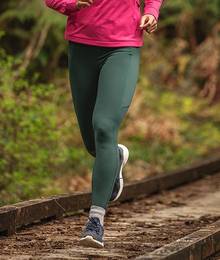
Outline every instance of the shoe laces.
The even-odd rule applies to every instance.
[[[100,225],[98,224],[98,220],[97,220],[93,217],[89,217],[89,222],[88,222],[86,227],[87,229],[92,231],[95,230],[97,234],[98,232],[99,234],[100,229]]]

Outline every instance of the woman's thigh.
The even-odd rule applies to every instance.
[[[96,103],[94,108],[93,117],[93,123],[101,118],[106,119],[112,120],[117,126],[119,126],[132,101],[134,94],[138,78],[139,71],[140,57],[140,52],[141,48],[137,47],[124,47],[120,48],[115,48],[109,51],[109,54],[106,59],[101,68],[99,76]]]
[[[72,99],[80,130],[84,143],[89,151],[95,153],[95,145],[93,128],[92,123],[92,115],[96,100],[98,80],[99,76],[99,68],[97,60],[99,53],[99,49],[92,46],[77,43],[73,42],[69,42],[69,54],[68,58],[69,76],[71,89]]]
[[[68,58],[69,74],[71,89],[75,107],[81,111],[78,112],[83,112],[84,109],[87,114],[85,115],[88,119],[88,112],[92,112],[94,107],[97,93],[97,89],[99,73],[99,69],[97,59],[97,48],[92,48],[92,46],[77,43],[73,43],[69,42],[69,56]]]

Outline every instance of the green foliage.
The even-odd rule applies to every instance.
[[[72,109],[70,90],[66,85],[67,71],[67,44],[63,39],[66,17],[46,8],[44,1],[34,0],[9,0],[0,2],[0,28],[5,31],[0,31],[0,99],[0,205],[17,201],[65,191],[59,181],[60,176],[74,178],[75,174],[81,174],[92,168],[93,161],[83,146],[77,122]],[[145,45],[142,50],[140,78],[140,86],[145,97],[144,102],[140,104],[142,113],[136,115],[135,119],[139,120],[145,111],[151,115],[157,123],[151,137],[137,132],[128,138],[131,155],[130,162],[137,160],[144,160],[164,170],[169,170],[188,163],[207,154],[211,149],[220,146],[220,127],[219,106],[217,102],[213,104],[214,97],[220,97],[219,79],[220,31],[219,27],[220,7],[220,1],[194,0],[177,0],[169,1],[165,0],[161,12],[157,32],[151,36],[145,34]],[[161,118],[174,125],[166,129]],[[159,128],[163,130],[158,134],[154,132]],[[49,81],[55,83],[56,87],[47,83]],[[126,122],[123,127],[121,131],[126,131]],[[11,55],[6,55],[5,51]]]
[[[59,15],[45,6],[44,1],[34,0],[30,1],[24,0],[18,2],[13,0],[9,0],[3,7],[2,13],[0,17],[0,23],[1,29],[7,32],[3,38],[1,45],[9,52],[15,54],[23,59],[23,62],[28,62],[25,68],[29,72],[30,78],[34,71],[42,70],[41,78],[44,79],[50,76],[50,72],[55,69],[63,54],[66,53],[66,43],[63,39],[63,35],[66,22],[65,16]],[[44,67],[48,67],[44,74]],[[56,55],[54,52],[56,49]]]
[[[58,133],[56,130],[56,107],[53,101],[54,87],[51,83],[46,85],[33,82],[28,82],[25,78],[25,74],[23,70],[15,74],[15,68],[20,64],[19,60],[7,55],[1,49],[0,54],[0,146],[0,163],[1,179],[0,204],[7,201],[6,195],[10,192],[10,200],[24,199],[32,196],[39,195],[52,177],[55,163],[54,160],[58,154],[58,147],[57,143]]]
[[[175,138],[169,137],[171,138],[164,139],[157,135],[152,136],[149,138],[144,135],[134,136],[129,137],[130,143],[131,156],[130,160],[133,161],[141,159],[155,165],[159,165],[164,171],[174,169],[181,166],[187,165],[192,162],[196,158],[201,158],[211,150],[220,147],[220,118],[217,111],[219,111],[220,107],[219,103],[210,107],[208,106],[206,100],[197,98],[187,95],[181,95],[181,96],[173,91],[159,91],[149,86],[143,85],[145,96],[145,104],[143,107],[143,111],[147,111],[156,118],[165,118],[173,123],[176,129],[176,134]],[[161,131],[166,131],[166,129],[162,129]]]
[[[210,27],[214,25],[219,20],[220,12],[220,2],[217,0],[210,1],[202,0],[188,0],[184,1],[178,0],[173,1],[165,1],[162,9],[161,10],[161,18],[162,16],[161,26],[168,26],[173,25],[179,32],[183,30],[185,33],[190,30],[195,26],[198,28],[196,28],[201,34],[201,30],[207,34],[210,29]]]

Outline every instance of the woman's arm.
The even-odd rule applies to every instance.
[[[77,0],[44,0],[45,4],[50,8],[55,10],[60,13],[68,16],[69,15],[75,11],[77,10],[77,4],[76,6]]]
[[[157,20],[158,20],[160,7],[161,7],[163,0],[145,0],[144,13],[145,14],[149,14],[153,15],[156,19]]]

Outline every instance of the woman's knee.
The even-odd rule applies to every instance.
[[[108,142],[112,142],[112,140],[116,135],[117,129],[118,127],[116,123],[112,119],[104,118],[99,118],[97,117],[93,119],[93,127],[95,135],[96,141],[103,143]]]

